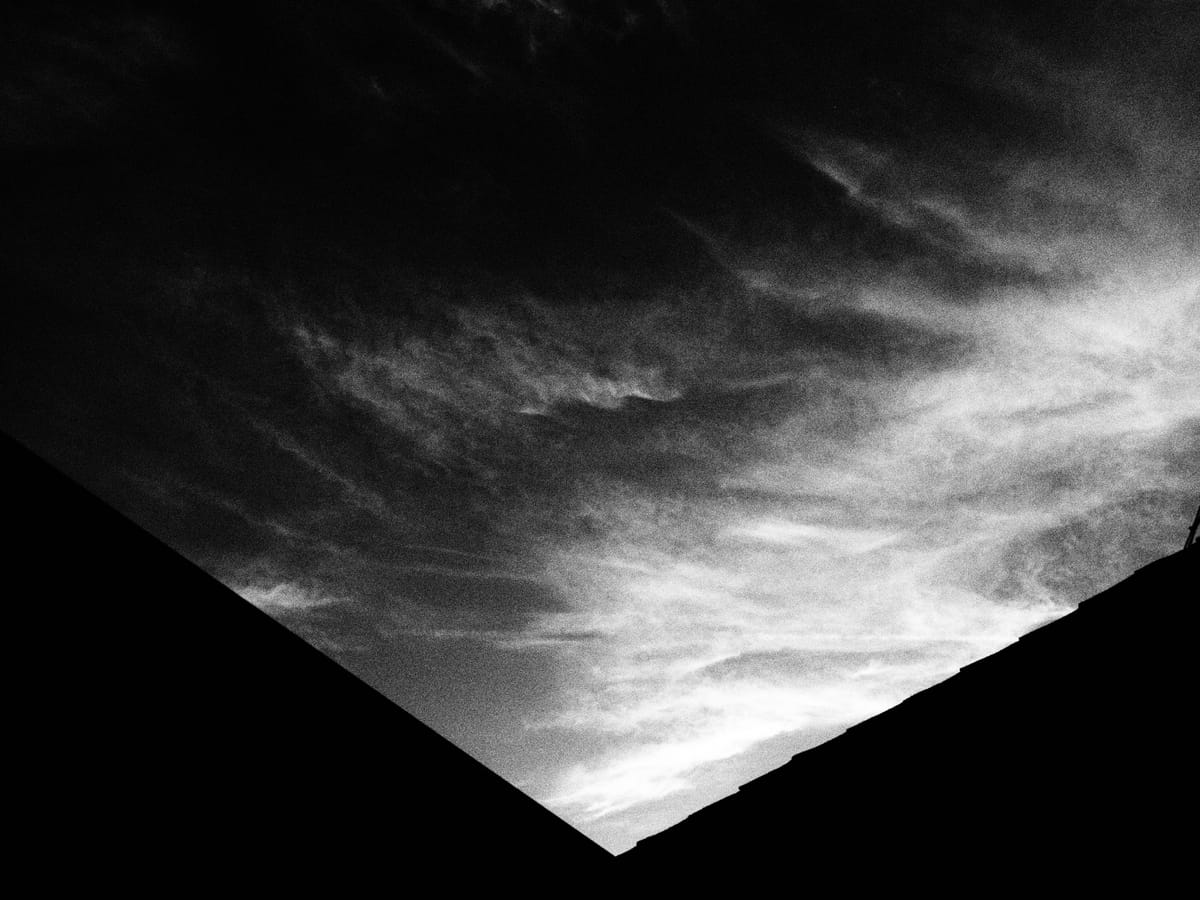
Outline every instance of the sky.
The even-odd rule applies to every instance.
[[[1194,2],[853,2],[815,12],[792,2],[490,0],[123,5],[98,10],[51,2],[14,14],[0,33],[0,272],[5,300],[0,426],[603,846],[617,853],[807,749],[945,677],[1181,545],[1200,493],[1200,9]]]

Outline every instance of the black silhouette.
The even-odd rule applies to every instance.
[[[25,657],[15,687],[17,719],[7,718],[10,785],[6,819],[21,829],[17,860],[60,878],[79,878],[86,886],[169,892],[202,888],[225,891],[302,889],[318,895],[360,897],[379,884],[392,893],[418,877],[430,879],[429,894],[476,896],[482,886],[518,884],[534,876],[540,859],[602,875],[611,855],[264,614],[4,436],[6,519],[19,525],[10,533],[6,565],[25,585],[9,595],[8,639]]]
[[[7,518],[18,525],[9,543],[9,575],[24,576],[25,587],[10,595],[9,633],[23,677],[12,682],[9,819],[21,827],[15,855],[22,866],[94,887],[316,890],[352,896],[419,883],[428,891],[475,895],[501,887],[544,896],[563,892],[563,875],[588,890],[674,891],[736,881],[744,892],[779,883],[847,891],[919,888],[923,894],[974,896],[983,891],[1099,887],[1155,895],[1187,874],[1191,832],[1179,823],[1192,807],[1190,724],[1194,604],[1178,603],[1195,582],[1198,555],[1183,551],[1154,563],[1015,644],[812,750],[615,859],[380,695],[6,437]]]

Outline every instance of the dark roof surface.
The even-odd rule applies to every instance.
[[[1059,884],[1167,884],[1190,855],[1194,793],[1192,728],[1196,650],[1195,614],[1200,554],[1195,548],[1159,560],[1004,649],[813,749],[659,834],[646,839],[617,859],[625,878],[678,880],[698,860],[713,860],[753,877],[781,873],[782,861],[790,859],[801,882],[828,877],[866,887],[908,883],[967,868],[993,885],[1030,888],[1049,880]]]
[[[38,861],[39,880],[83,879],[87,885],[171,892],[194,888],[316,892],[341,897],[428,883],[427,894],[476,896],[483,888],[537,881],[546,861],[602,874],[614,861],[610,854],[311,646],[12,441],[3,437],[6,512],[13,529],[5,557],[20,586],[9,592],[7,632],[19,674],[8,720],[11,789],[6,794],[7,819],[22,828],[14,859]]]
[[[11,682],[9,818],[22,832],[10,851],[46,883],[165,890],[205,888],[320,891],[350,897],[419,885],[420,896],[514,890],[535,895],[705,888],[732,881],[753,892],[793,886],[867,889],[918,888],[925,894],[971,896],[997,888],[1125,887],[1145,892],[1189,876],[1194,790],[1191,729],[1198,549],[1163,558],[994,655],[789,762],[616,859],[326,657],[22,448],[4,437],[9,578],[19,585],[8,597]]]

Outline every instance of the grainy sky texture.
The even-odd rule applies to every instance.
[[[231,587],[615,852],[944,676],[1180,545],[1200,488],[1200,12],[1196,2],[845,3],[532,0],[119,5],[103,11],[47,2],[0,28],[0,120],[4,311],[2,426]]]

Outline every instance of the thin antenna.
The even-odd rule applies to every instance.
[[[1185,546],[1185,550],[1194,546],[1200,548],[1200,542],[1196,541],[1197,530],[1200,528],[1200,507],[1198,507],[1196,516],[1190,528]]]

